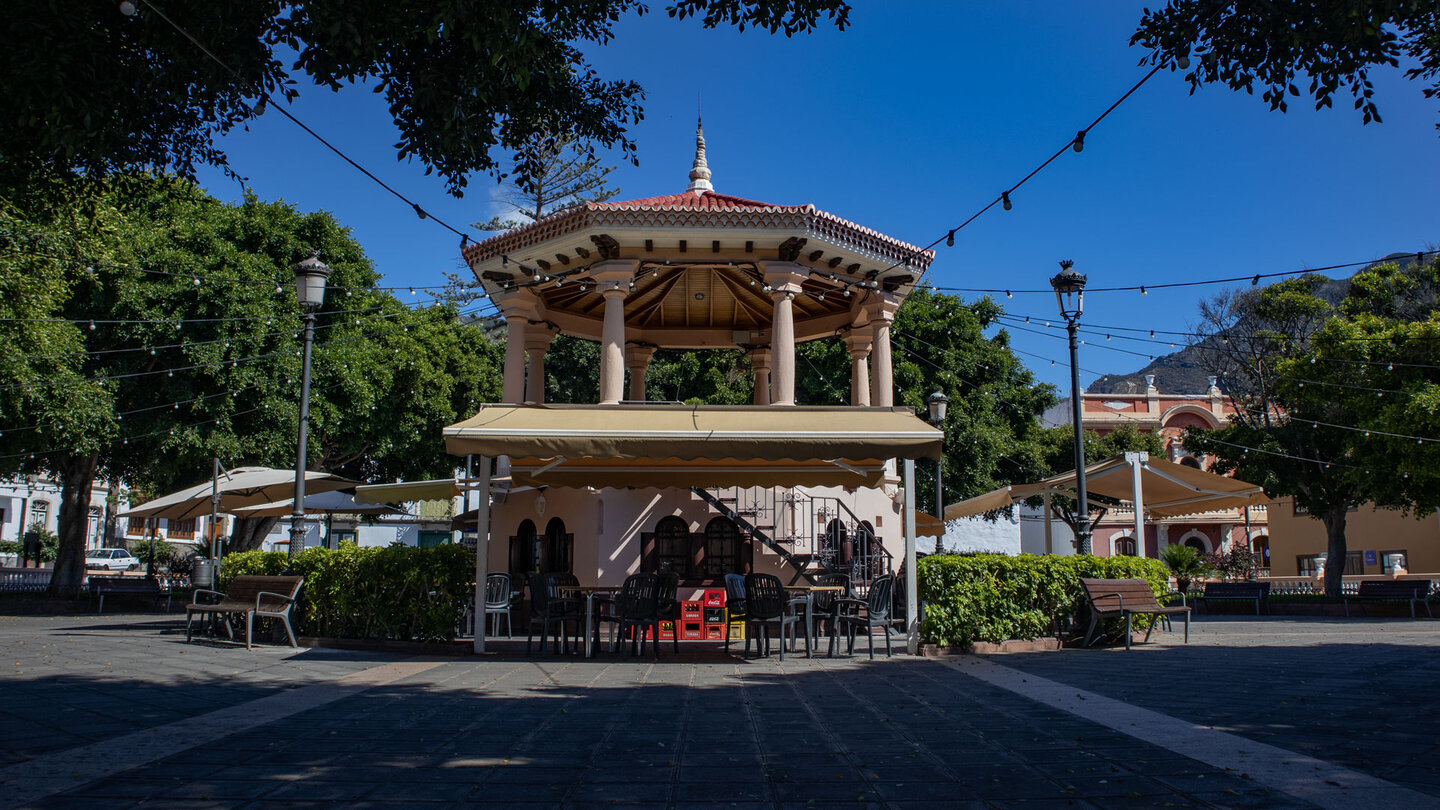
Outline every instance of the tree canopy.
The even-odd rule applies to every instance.
[[[0,99],[7,114],[0,121],[0,152],[7,168],[31,174],[81,171],[92,175],[150,170],[192,176],[197,165],[227,166],[215,137],[297,97],[303,84],[334,89],[366,83],[385,98],[398,129],[397,157],[418,160],[459,196],[473,172],[499,173],[499,153],[509,149],[522,176],[536,174],[535,153],[525,149],[537,139],[614,147],[633,160],[636,149],[627,128],[643,118],[643,89],[633,81],[602,78],[586,59],[585,47],[609,44],[622,17],[648,11],[641,0],[607,0],[585,3],[530,2],[409,4],[364,0],[339,3],[314,0],[207,2],[203,0],[173,0],[160,7],[144,0],[81,4],[46,1],[14,7],[0,21],[0,71],[6,78]],[[666,7],[671,18],[697,18],[707,27],[756,28],[788,36],[810,30],[827,19],[842,30],[848,23],[848,5],[840,0],[675,0]]]
[[[249,198],[239,205],[222,204],[182,180],[135,180],[78,188],[13,189],[0,208],[0,292],[0,474],[29,471],[56,474],[62,485],[61,551],[53,587],[62,592],[78,587],[83,570],[84,529],[91,483],[99,475],[154,492],[191,484],[208,472],[212,456],[227,464],[293,465],[299,376],[299,308],[293,293],[293,264],[317,248],[331,269],[329,298],[317,317],[310,466],[362,479],[449,474],[449,462],[441,445],[440,429],[498,394],[498,350],[477,327],[460,324],[455,307],[444,302],[415,311],[375,285],[377,276],[360,247],[331,216]]]
[[[1211,349],[1204,353],[1237,409],[1231,425],[1213,432],[1187,431],[1186,448],[1215,456],[1218,469],[1263,486],[1270,497],[1288,497],[1327,527],[1328,547],[1325,576],[1327,593],[1338,594],[1347,550],[1345,526],[1348,509],[1363,503],[1426,515],[1440,504],[1440,378],[1440,264],[1380,265],[1355,274],[1344,297],[1334,304],[1321,295],[1328,281],[1319,275],[1290,280],[1259,290],[1219,297],[1202,310]]]
[[[1398,67],[1403,59],[1412,60],[1404,75],[1411,79],[1430,82],[1422,91],[1427,98],[1440,98],[1440,16],[1432,0],[1345,0],[1321,3],[1277,3],[1266,0],[1171,0],[1165,7],[1145,13],[1131,41],[1153,51],[1146,61],[1159,61],[1185,69],[1193,92],[1204,84],[1219,83],[1253,94],[1257,83],[1272,110],[1286,111],[1290,98],[1300,97],[1306,75],[1310,81],[1305,91],[1319,108],[1330,107],[1341,88],[1348,90],[1365,123],[1381,121],[1370,76],[1371,67]]]

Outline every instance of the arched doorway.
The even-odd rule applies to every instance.
[[[845,547],[849,541],[849,534],[843,522],[837,518],[829,520],[818,551],[825,564],[832,569],[839,569],[846,560]]]
[[[654,547],[655,571],[673,571],[683,578],[688,576],[691,559],[688,522],[676,516],[667,516],[657,523],[654,533]]]
[[[509,546],[509,572],[514,580],[523,584],[529,574],[539,572],[536,536],[537,530],[533,521],[526,519],[517,526],[516,534],[510,537]]]
[[[857,526],[853,540],[850,573],[853,582],[866,584],[887,571],[882,549],[876,539],[873,525],[868,521],[862,520]]]
[[[1268,535],[1256,535],[1251,540],[1251,549],[1255,556],[1257,563],[1260,567],[1268,569],[1271,565],[1270,558],[1270,543]]]
[[[706,526],[705,533],[704,576],[711,578],[721,578],[730,573],[742,573],[741,556],[742,541],[738,526],[727,517],[719,516],[712,519]]]
[[[543,544],[541,544],[541,573],[567,572],[573,572],[573,535],[566,532],[565,524],[561,518],[557,517],[551,519],[547,525]]]
[[[1137,549],[1135,539],[1131,536],[1127,535],[1119,536],[1113,538],[1114,556],[1137,556]]]

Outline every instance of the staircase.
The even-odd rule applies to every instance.
[[[810,496],[801,490],[765,488],[710,490],[691,488],[696,495],[774,552],[794,571],[790,585],[802,579],[812,584],[818,576],[830,573],[848,573],[858,587],[892,568],[889,555],[870,533],[862,530],[862,521],[838,498]],[[842,545],[850,557],[843,561]]]

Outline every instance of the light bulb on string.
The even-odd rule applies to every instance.
[[[1007,190],[1006,192],[1002,192],[1001,198],[1003,209],[1007,211],[1012,210],[1012,204]]]

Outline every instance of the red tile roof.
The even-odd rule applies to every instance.
[[[777,205],[709,191],[697,193],[689,192],[634,200],[588,204],[588,208],[613,210],[720,209],[752,208],[774,211],[801,211],[809,206],[791,206]]]

